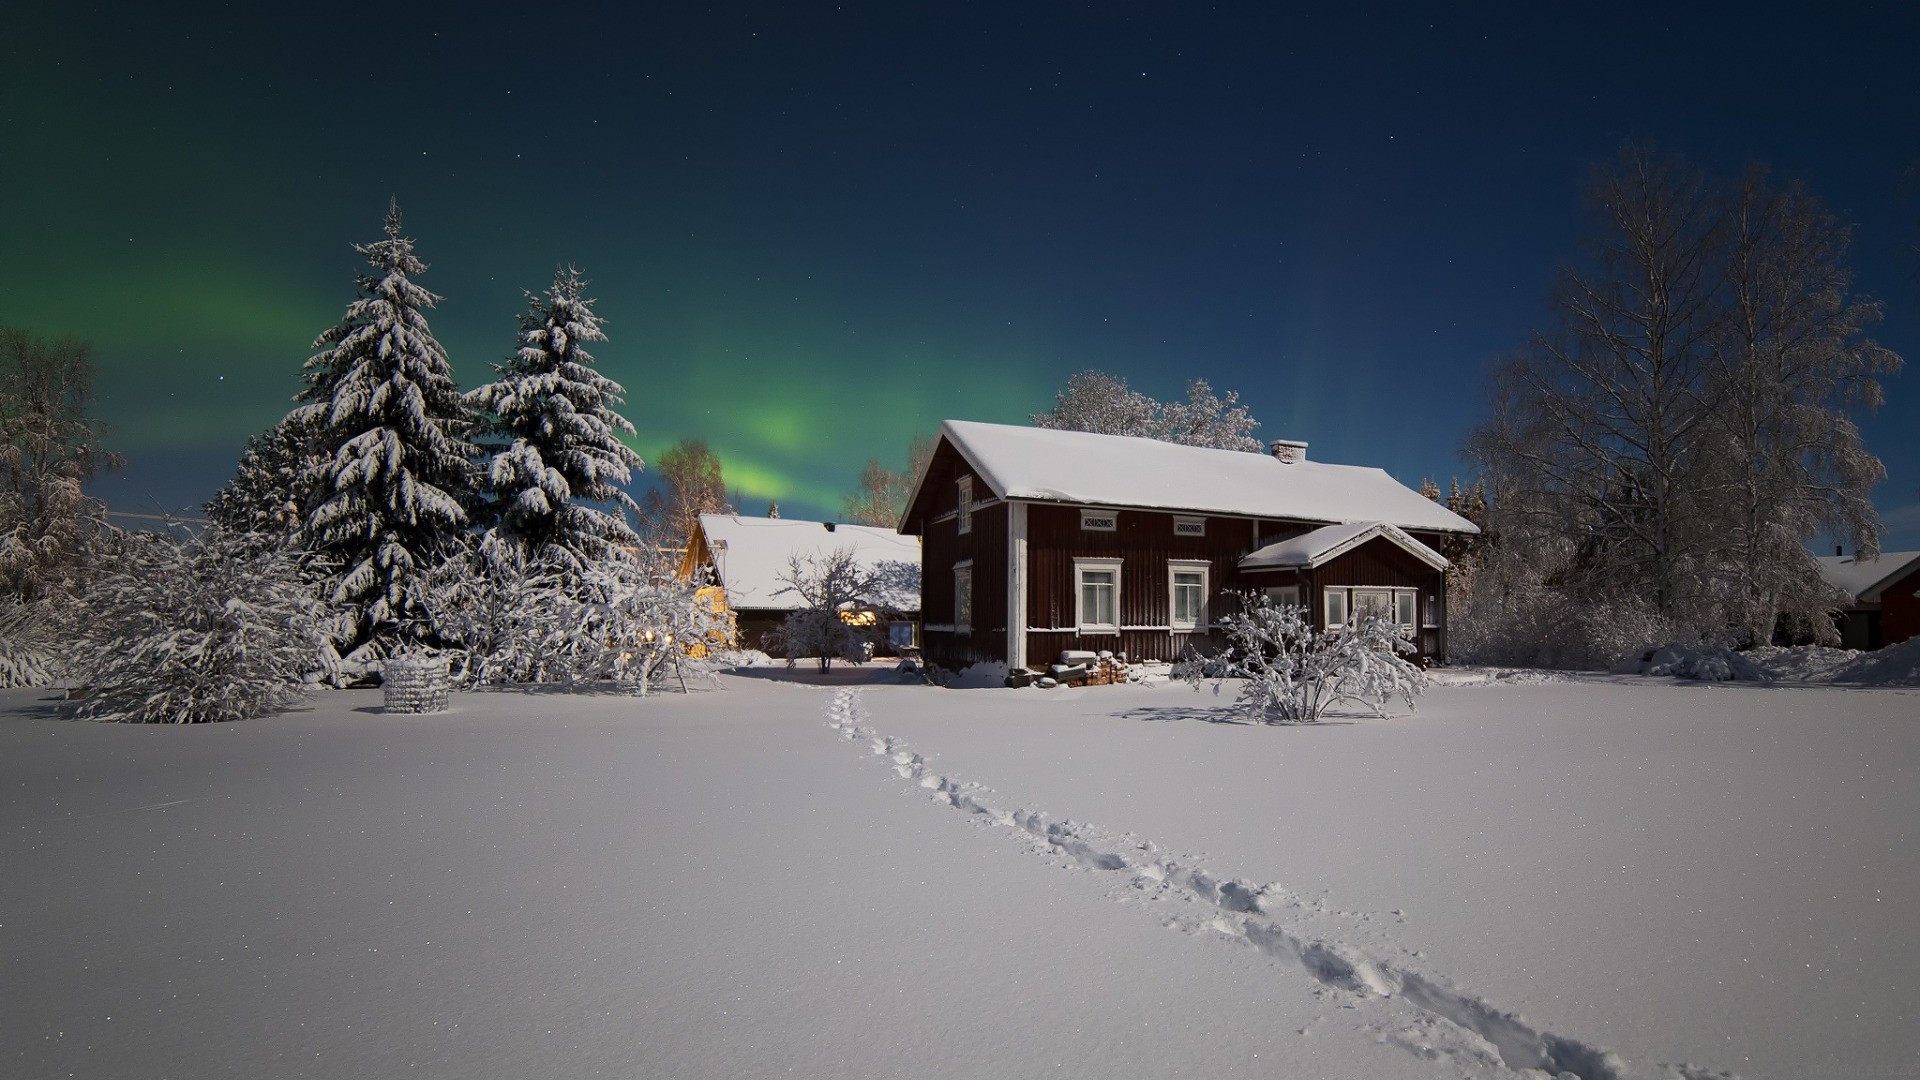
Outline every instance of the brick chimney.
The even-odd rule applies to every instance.
[[[1287,440],[1275,440],[1270,443],[1270,450],[1274,458],[1285,464],[1292,464],[1305,461],[1308,443],[1303,441]]]

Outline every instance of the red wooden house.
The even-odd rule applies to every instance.
[[[1042,668],[1066,649],[1124,653],[1131,659],[1175,659],[1206,635],[1238,590],[1262,590],[1277,601],[1306,605],[1317,627],[1343,623],[1361,614],[1378,613],[1398,620],[1426,659],[1445,656],[1445,559],[1437,552],[1447,535],[1478,532],[1473,524],[1376,469],[1309,461],[1305,443],[1280,441],[1269,455],[1199,448],[1138,438],[947,420],[899,528],[922,538],[923,647],[928,660],[953,669],[979,660]]]

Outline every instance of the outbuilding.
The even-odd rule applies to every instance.
[[[1855,649],[1876,649],[1920,636],[1920,551],[1882,552],[1872,557],[1838,554],[1818,557],[1824,577],[1845,595],[1848,601],[1838,617],[1843,646]]]
[[[919,610],[920,548],[914,539],[885,528],[786,518],[707,514],[700,517],[682,559],[681,573],[684,578],[703,571],[710,573],[718,608],[733,615],[738,645],[762,649],[766,635],[803,604],[785,581],[793,559],[807,563],[843,548],[850,550],[857,565],[870,576],[874,592],[841,615],[849,621],[874,626],[876,645],[890,646],[896,652],[916,645]]]

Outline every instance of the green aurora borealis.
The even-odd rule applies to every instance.
[[[1165,399],[1195,375],[1241,393],[1269,437],[1306,438],[1325,459],[1383,466],[1407,482],[1460,473],[1459,442],[1482,414],[1482,371],[1540,324],[1543,294],[1582,233],[1578,194],[1587,166],[1628,133],[1649,134],[1725,170],[1754,155],[1801,176],[1857,226],[1858,286],[1889,303],[1878,338],[1914,359],[1920,350],[1904,243],[1920,214],[1895,182],[1920,149],[1899,32],[1848,40],[1850,80],[1779,76],[1734,92],[1713,19],[1676,19],[1664,40],[1640,43],[1629,15],[1518,9],[1496,16],[1079,6],[746,5],[723,12],[580,7],[538,15],[482,3],[449,18],[397,9],[373,17],[268,8],[69,11],[48,5],[12,13],[1,73],[0,322],[95,342],[100,410],[130,467],[97,487],[118,509],[189,512],[224,480],[244,440],[283,415],[314,336],[341,317],[361,265],[349,245],[376,238],[389,195],[397,196],[442,304],[431,319],[464,387],[481,383],[511,346],[515,315],[563,261],[581,266],[608,326],[601,366],[624,385],[644,458],[689,435],[709,440],[751,513],[776,499],[789,516],[833,515],[869,457],[898,465],[909,441],[948,417],[1020,423],[1076,369],[1100,366]],[[1919,545],[1920,381],[1908,375],[1863,427],[1891,473],[1881,501],[1896,543]],[[1604,46],[1626,51],[1621,69],[1567,78],[1567,55]],[[1684,60],[1688,75],[1656,86],[1633,75]],[[1760,43],[1823,29],[1746,29]],[[1850,105],[1897,99],[1890,113]]]

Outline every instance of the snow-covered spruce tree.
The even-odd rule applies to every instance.
[[[348,647],[357,653],[385,653],[424,623],[419,620],[421,575],[461,546],[473,487],[472,448],[466,441],[472,417],[452,377],[446,353],[433,336],[424,313],[441,299],[411,280],[427,269],[402,231],[397,202],[388,211],[385,240],[356,247],[373,269],[359,279],[359,298],[350,304],[342,321],[316,339],[317,353],[305,364],[307,386],[289,420],[312,431],[319,461],[298,539],[305,548],[323,554],[336,569],[328,584],[329,597],[351,615]]]
[[[285,709],[305,696],[308,678],[326,674],[335,657],[329,638],[331,615],[316,597],[302,557],[294,551],[260,547],[253,539],[212,528],[198,538],[181,540],[152,534],[129,534],[117,559],[83,599],[84,641],[71,675],[82,690],[68,708],[78,717],[146,723],[197,723],[246,719]]]
[[[1386,703],[1397,696],[1411,709],[1427,682],[1424,672],[1404,657],[1416,651],[1394,623],[1373,616],[1322,633],[1314,631],[1302,607],[1275,605],[1264,594],[1241,594],[1242,610],[1220,616],[1219,625],[1229,645],[1212,658],[1191,654],[1183,664],[1183,676],[1196,690],[1210,680],[1217,695],[1227,677],[1243,679],[1236,701],[1247,714],[1268,724],[1316,723],[1333,705],[1346,702],[1383,717]]]
[[[641,509],[623,488],[644,463],[618,436],[635,434],[632,424],[616,411],[625,389],[596,370],[586,343],[606,340],[576,268],[557,270],[554,282],[544,297],[529,296],[529,311],[521,316],[520,349],[504,364],[495,366],[500,378],[467,394],[468,404],[483,415],[480,440],[491,453],[484,482],[491,499],[482,550],[491,558],[533,557],[579,568],[607,556],[610,546],[636,547],[641,543],[625,515]]]
[[[249,437],[231,480],[203,507],[210,520],[230,532],[247,533],[283,540],[293,537],[302,522],[302,511],[312,495],[304,487],[318,474],[320,461],[312,452],[313,436],[288,419],[261,434]]]
[[[777,579],[784,584],[774,595],[794,594],[802,604],[767,636],[768,648],[793,659],[814,657],[821,671],[829,671],[834,659],[857,661],[865,659],[873,639],[871,629],[850,623],[841,615],[857,611],[873,611],[878,617],[887,614],[878,594],[881,590],[872,572],[860,564],[850,546],[810,557],[790,556],[787,568]]]

